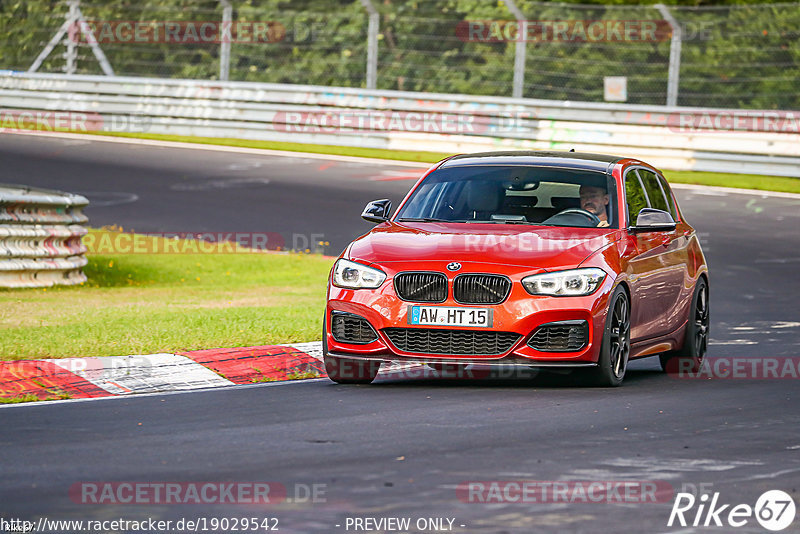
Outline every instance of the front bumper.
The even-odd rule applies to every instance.
[[[374,290],[338,288],[330,284],[325,317],[327,350],[331,355],[345,358],[403,362],[524,367],[590,367],[596,365],[599,356],[609,299],[614,287],[614,279],[608,275],[598,290],[591,295],[579,297],[555,297],[533,296],[526,292],[520,281],[531,272],[502,273],[512,279],[512,289],[504,302],[496,305],[465,305],[457,303],[450,292],[446,301],[429,305],[450,307],[487,307],[492,309],[493,323],[492,328],[480,329],[519,334],[519,339],[501,354],[436,354],[425,352],[410,352],[402,350],[395,345],[384,330],[388,328],[417,328],[408,324],[408,310],[410,305],[428,305],[403,301],[395,293],[393,285],[393,273],[387,272],[388,278],[380,288]],[[587,325],[585,346],[574,351],[548,351],[538,350],[527,344],[540,325],[565,321],[585,321]],[[363,317],[376,332],[378,338],[368,343],[346,343],[336,340],[332,334],[331,316],[336,312],[343,312]],[[471,330],[468,328],[427,325],[421,328],[440,330]],[[447,275],[451,284],[453,276]]]
[[[516,358],[512,356],[490,359],[478,359],[463,357],[452,357],[448,358],[433,356],[428,357],[412,356],[406,356],[394,354],[390,356],[386,355],[367,355],[331,351],[327,353],[331,356],[356,360],[368,360],[386,362],[400,362],[409,364],[426,365],[430,364],[439,365],[479,365],[506,368],[567,369],[597,367],[597,362],[579,361],[554,361],[534,360],[526,358]]]

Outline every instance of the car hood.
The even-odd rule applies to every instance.
[[[534,226],[483,224],[423,223],[400,223],[387,222],[379,225],[370,232],[354,241],[346,252],[345,257],[364,262],[382,264],[397,262],[409,263],[435,260],[500,264],[548,269],[577,266],[590,255],[619,239],[619,230],[599,228],[540,227]]]

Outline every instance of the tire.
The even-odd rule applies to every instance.
[[[671,374],[686,372],[693,373],[698,373],[702,367],[707,351],[708,344],[710,312],[709,307],[709,293],[707,281],[701,277],[696,284],[687,321],[684,343],[680,349],[659,355],[662,370]]]
[[[323,321],[323,356],[326,372],[329,378],[333,381],[339,384],[370,384],[375,378],[380,368],[381,361],[353,359],[330,356],[328,352],[327,340],[326,317]]]
[[[603,387],[617,387],[621,385],[624,378],[630,352],[630,303],[626,292],[623,287],[618,286],[609,300],[609,308],[607,314],[597,368],[593,369],[592,378],[593,385]]]

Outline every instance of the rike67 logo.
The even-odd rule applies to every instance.
[[[796,506],[792,497],[784,491],[778,490],[769,490],[762,494],[757,500],[754,507],[747,504],[722,504],[719,499],[719,492],[715,492],[710,498],[708,494],[702,494],[697,499],[692,493],[677,493],[669,518],[667,526],[720,527],[724,526],[738,528],[749,524],[753,518],[764,528],[771,531],[782,531],[793,523],[796,513]]]

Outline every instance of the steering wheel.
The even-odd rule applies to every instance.
[[[596,226],[601,222],[599,218],[594,214],[586,210],[579,208],[567,208],[554,215],[552,218],[558,217],[562,215],[575,214],[582,215],[590,219],[594,226]]]

